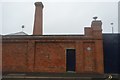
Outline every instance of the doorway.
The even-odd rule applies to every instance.
[[[66,71],[69,72],[75,72],[75,69],[76,65],[75,67],[76,63],[76,53],[75,49],[66,49]]]

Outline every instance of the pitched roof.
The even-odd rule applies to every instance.
[[[8,34],[9,35],[28,35],[28,34],[22,31],[20,32]]]

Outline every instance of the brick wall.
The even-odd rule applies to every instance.
[[[66,49],[76,49],[76,68],[75,72],[80,73],[103,73],[103,66],[102,49],[101,40],[73,40],[69,41],[65,40],[61,41],[43,40],[36,40],[38,41],[33,40],[29,40],[25,42],[24,40],[18,40],[15,42],[9,41],[3,42],[3,72],[61,72],[66,72]]]
[[[27,69],[27,43],[21,42],[15,42],[17,43],[13,42],[15,43],[11,42],[6,42],[8,43],[3,43],[3,47],[2,54],[3,52],[2,56],[2,60],[3,64],[2,65],[3,71],[12,72],[25,72]]]

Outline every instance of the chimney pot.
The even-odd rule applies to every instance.
[[[42,6],[40,7],[44,8],[44,4],[43,6],[42,2],[35,2],[35,6]]]

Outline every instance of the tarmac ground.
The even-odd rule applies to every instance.
[[[120,75],[118,74],[87,74],[73,73],[25,73],[27,74],[23,73],[11,73],[7,74],[3,74],[2,79],[3,80],[120,80]]]

